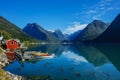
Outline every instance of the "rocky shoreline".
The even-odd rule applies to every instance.
[[[5,54],[6,53],[0,52],[0,80],[26,80],[21,76],[19,76],[11,73],[7,71],[4,71],[3,68],[8,65],[10,64],[10,60],[9,62],[7,58]]]

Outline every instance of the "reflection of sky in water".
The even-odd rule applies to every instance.
[[[98,66],[94,66],[94,64],[93,63],[89,63],[89,61],[84,57],[74,53],[73,51],[68,50],[63,52],[62,53],[59,57],[51,59],[41,60],[37,60],[33,62],[23,62],[24,66],[25,67],[21,67],[21,65],[16,61],[15,61],[5,68],[5,70],[7,70],[11,72],[12,73],[24,76],[42,75],[49,76],[47,75],[51,76],[52,79],[57,80],[62,80],[66,79],[71,80],[120,80],[120,73],[114,66],[114,65],[109,62],[110,63],[105,63],[102,65]],[[103,60],[105,58],[104,56]]]
[[[89,62],[83,57],[73,53],[74,52],[69,51],[67,52],[63,52],[62,55],[64,57],[70,61],[74,61],[74,63],[79,64],[81,62],[87,62],[85,63]]]

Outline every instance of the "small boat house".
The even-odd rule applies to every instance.
[[[11,39],[7,41],[6,44],[7,50],[14,50],[20,48],[20,41],[19,40]]]

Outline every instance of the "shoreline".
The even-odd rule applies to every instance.
[[[4,70],[3,68],[8,65],[10,64],[10,63],[7,58],[5,54],[6,53],[0,52],[0,80],[25,80],[22,76],[16,75]]]

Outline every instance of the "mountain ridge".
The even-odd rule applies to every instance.
[[[0,31],[4,37],[5,39],[16,38],[20,39],[22,41],[26,41],[33,40],[30,36],[23,32],[22,29],[21,29],[17,26],[6,19],[4,17],[0,16]]]
[[[86,28],[85,28],[77,35],[73,41],[81,41],[81,42],[94,39],[95,38],[101,34],[101,33],[105,31],[108,25],[100,20],[95,20],[93,21],[86,26]]]
[[[103,33],[93,40],[91,41],[94,42],[106,42],[110,43],[114,42],[112,43],[116,42],[120,42],[120,13],[119,13],[109,26]]]
[[[33,38],[37,39],[41,41],[48,42],[59,42],[59,40],[54,36],[52,32],[46,30],[36,23],[28,23],[23,29],[23,31],[29,35]]]

